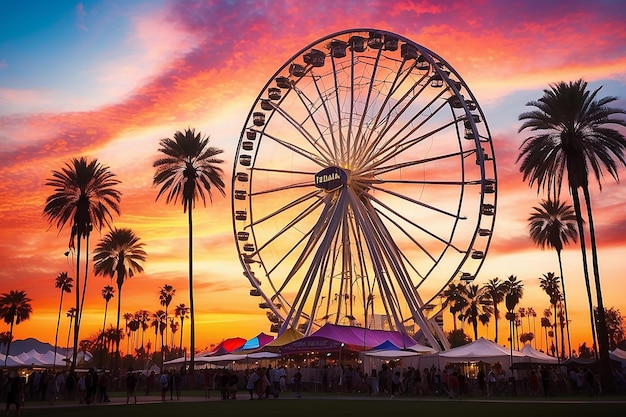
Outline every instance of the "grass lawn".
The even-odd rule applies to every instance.
[[[424,415],[469,417],[473,416],[524,417],[592,416],[597,417],[609,416],[613,417],[626,415],[626,397],[609,397],[587,398],[580,397],[538,398],[511,398],[489,401],[485,398],[469,398],[461,400],[450,400],[438,398],[403,397],[391,400],[386,397],[351,397],[310,393],[305,393],[301,399],[285,396],[277,400],[273,399],[250,401],[246,392],[240,392],[238,400],[221,401],[214,398],[208,401],[203,398],[200,393],[186,393],[185,401],[147,402],[158,401],[158,397],[139,397],[139,404],[135,405],[122,404],[125,400],[114,394],[112,404],[90,406],[59,402],[51,407],[41,403],[27,403],[22,410],[21,417],[134,417],[141,416],[160,417],[229,416],[282,417],[322,417],[367,416],[386,417],[407,415],[416,416]],[[16,415],[13,408],[10,415]]]

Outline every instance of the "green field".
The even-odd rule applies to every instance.
[[[583,397],[535,398],[501,398],[491,401],[485,398],[465,398],[461,400],[453,400],[431,397],[403,397],[391,400],[387,397],[369,397],[305,394],[300,400],[287,395],[278,399],[248,400],[247,392],[240,392],[238,399],[222,401],[215,398],[204,400],[199,392],[192,396],[187,395],[179,401],[167,401],[162,404],[157,396],[139,397],[139,405],[125,405],[125,399],[114,395],[111,403],[104,405],[98,404],[89,406],[73,403],[59,402],[51,406],[41,402],[27,403],[21,413],[21,417],[127,417],[147,416],[154,417],[234,416],[275,417],[305,417],[368,416],[393,417],[405,415],[418,416],[424,415],[469,417],[474,416],[524,417],[587,416],[599,417],[608,416],[626,416],[626,397],[607,397],[587,398]],[[11,416],[15,415],[15,410],[11,409]]]

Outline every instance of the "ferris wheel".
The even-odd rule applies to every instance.
[[[436,320],[441,310],[440,293],[453,280],[472,281],[481,267],[491,241],[496,209],[496,169],[492,142],[482,109],[459,74],[440,56],[407,38],[383,30],[355,29],[332,34],[311,43],[279,67],[255,99],[239,139],[232,179],[233,230],[243,272],[269,321],[271,331],[281,333],[291,327],[309,335],[325,323],[391,329],[410,334],[420,329],[432,347],[443,342],[443,334]]]

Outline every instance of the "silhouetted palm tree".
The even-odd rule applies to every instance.
[[[466,296],[467,288],[465,284],[461,283],[450,283],[446,289],[442,292],[443,300],[443,308],[448,307],[453,319],[453,330],[457,331],[457,314],[464,310],[467,307],[468,303]]]
[[[144,349],[144,337],[145,331],[149,328],[149,324],[150,314],[147,310],[138,310],[135,314],[135,318],[138,322],[140,324],[141,330],[141,348]]]
[[[516,276],[510,275],[503,283],[503,288],[505,296],[505,303],[507,310],[506,318],[509,320],[510,328],[510,345],[512,351],[513,347],[515,330],[514,324],[516,317],[514,310],[523,295],[523,283],[518,280]]]
[[[478,340],[478,322],[480,318],[486,315],[488,317],[493,313],[492,302],[488,292],[484,288],[475,284],[471,284],[467,286],[464,296],[467,301],[467,305],[461,312],[463,319],[472,325],[474,332],[474,340]]]
[[[67,340],[66,345],[66,361],[68,357],[69,359],[69,345],[70,337],[72,329],[72,325],[76,316],[76,309],[75,307],[71,307],[67,312],[65,316],[69,318],[69,324]]]
[[[167,194],[166,203],[176,203],[180,199],[183,206],[183,211],[188,213],[189,246],[188,250],[189,264],[190,333],[190,366],[189,370],[193,375],[195,351],[195,326],[193,284],[193,230],[192,213],[196,200],[201,199],[206,206],[206,195],[212,202],[212,187],[225,196],[225,185],[222,178],[222,169],[218,166],[224,161],[217,158],[224,150],[209,146],[209,137],[203,137],[193,129],[188,129],[183,132],[177,131],[172,138],[165,138],[160,141],[160,147],[159,151],[166,156],[154,162],[156,170],[153,181],[153,185],[161,187],[157,196],[157,200],[163,194]]]
[[[131,330],[129,325],[130,323],[133,319],[133,314],[129,312],[125,312],[127,313],[124,313],[123,317],[125,321],[125,331],[127,339],[126,355],[130,354],[129,353],[129,345],[131,333]]]
[[[107,285],[102,289],[101,294],[105,302],[104,318],[101,337],[102,336],[100,347],[100,349],[104,349],[104,340],[106,324],[106,320],[108,308],[108,304],[110,300],[114,297],[114,287]]]
[[[159,296],[160,304],[165,307],[165,320],[167,321],[169,316],[168,313],[168,308],[176,291],[176,290],[173,286],[168,284],[164,284],[159,291]],[[167,329],[166,328],[165,335],[165,346],[169,345],[168,344],[167,333]]]
[[[569,320],[565,287],[565,281],[563,277],[563,271],[561,253],[563,247],[571,241],[577,242],[577,218],[572,206],[566,204],[557,200],[555,201],[548,199],[541,202],[539,207],[533,207],[533,211],[528,219],[529,223],[530,235],[533,242],[542,248],[550,247],[554,249],[557,254],[561,279],[562,291],[565,314],[565,322],[567,330],[568,348],[569,355],[571,358],[571,343],[569,327]]]
[[[188,316],[189,312],[189,309],[183,302],[175,307],[175,311],[174,313],[176,317],[179,317],[181,325],[181,329],[180,340],[179,349],[182,350],[183,333],[184,327],[184,320],[189,317]]]
[[[527,129],[538,133],[524,140],[518,158],[521,162],[520,171],[532,187],[536,182],[538,190],[545,188],[550,196],[556,199],[560,193],[562,184],[565,179],[573,199],[577,220],[585,280],[590,301],[591,297],[582,214],[579,194],[582,190],[585,202],[592,258],[593,271],[598,311],[596,325],[602,384],[610,394],[615,390],[609,355],[608,337],[599,270],[595,233],[589,189],[589,173],[592,172],[601,190],[604,173],[608,172],[614,179],[618,179],[618,165],[625,166],[626,137],[610,125],[626,126],[626,120],[614,117],[626,111],[608,106],[618,98],[612,96],[596,99],[600,88],[591,91],[587,89],[587,84],[583,79],[573,82],[560,82],[550,86],[539,100],[526,103],[537,109],[520,115],[519,119],[524,121],[519,132]],[[590,319],[593,325],[593,314]]]
[[[108,226],[112,220],[112,212],[119,214],[119,204],[121,200],[121,193],[115,188],[119,183],[114,174],[110,172],[109,167],[101,165],[97,160],[87,161],[86,157],[75,158],[60,171],[52,170],[52,177],[46,181],[46,185],[54,188],[54,193],[48,197],[43,211],[44,216],[51,225],[55,225],[60,232],[69,221],[71,229],[69,244],[70,250],[76,250],[76,278],[75,285],[76,303],[75,307],[76,313],[74,328],[74,351],[70,370],[74,372],[78,350],[80,325],[88,274],[89,254],[89,237],[94,227],[100,231],[104,225]],[[84,281],[81,300],[81,289],[79,284],[81,269],[81,240],[85,238],[85,260]],[[75,238],[78,238],[76,247],[74,247]]]
[[[58,334],[60,323],[63,300],[64,293],[70,293],[73,286],[73,278],[69,277],[67,272],[61,272],[55,279],[55,288],[60,289],[61,293],[60,298],[60,302],[58,312],[58,316],[55,335],[54,352],[53,372],[55,372],[56,366],[56,357],[58,345]]]
[[[495,324],[495,336],[494,341],[498,344],[498,320],[500,317],[499,312],[498,305],[504,301],[505,294],[504,289],[503,282],[497,277],[488,281],[484,286],[485,290],[489,295],[492,301],[493,305],[493,312]]]
[[[98,244],[94,252],[94,272],[96,276],[101,275],[107,275],[111,278],[115,276],[118,292],[116,330],[120,330],[121,301],[122,295],[122,288],[126,277],[131,278],[137,273],[143,272],[143,268],[142,264],[146,259],[146,253],[143,249],[144,245],[131,229],[125,228],[113,228]],[[116,362],[119,355],[119,344],[120,338],[116,338]],[[113,369],[118,370],[117,365]]]
[[[546,274],[539,278],[540,288],[549,296],[551,307],[552,305],[555,319],[554,323],[555,345],[556,352],[558,357],[560,358],[559,351],[558,339],[557,334],[557,306],[561,300],[562,296],[560,289],[560,279],[554,273],[550,272]],[[563,346],[563,339],[561,342],[561,346]]]
[[[161,338],[161,356],[162,362],[164,357],[164,338],[163,334],[167,327],[167,321],[165,311],[161,310],[157,310],[156,312],[152,314],[152,319],[150,323],[150,327],[154,327],[155,331],[155,353],[156,351],[156,344],[158,340],[158,336],[160,332]]]
[[[6,323],[10,325],[7,347],[4,363],[5,368],[10,349],[11,343],[13,336],[14,325],[19,325],[21,322],[29,319],[32,312],[31,300],[24,291],[11,290],[10,292],[0,294],[0,318]]]

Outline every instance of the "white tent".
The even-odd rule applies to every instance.
[[[609,355],[612,360],[618,361],[622,364],[622,368],[626,368],[626,351],[618,348],[614,350],[609,352]]]
[[[544,364],[558,364],[559,360],[555,357],[546,354],[533,348],[530,344],[525,344],[521,351],[526,357],[525,357],[524,361],[528,362]]]

